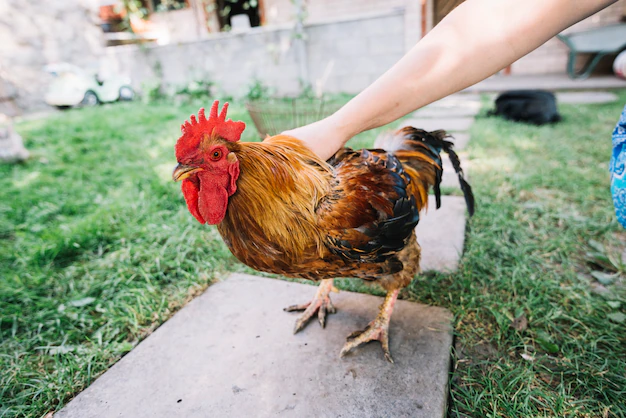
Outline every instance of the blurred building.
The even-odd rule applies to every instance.
[[[251,79],[259,79],[283,94],[293,94],[299,91],[303,83],[310,83],[317,91],[356,93],[373,81],[396,62],[410,48],[463,0],[136,0],[143,6],[145,27],[135,31],[146,40],[152,39],[157,45],[138,50],[124,47],[108,48],[107,54],[118,71],[129,72],[134,80],[159,79],[166,85],[183,84],[193,79],[210,78],[227,94],[240,95]],[[510,74],[529,74],[566,73],[567,49],[559,40],[553,39],[513,65],[504,72]],[[619,22],[623,17],[625,0],[621,1],[567,30],[573,31]]]
[[[130,76],[139,89],[145,82],[158,82],[167,87],[182,85],[194,80],[211,79],[225,94],[240,95],[252,79],[259,79],[283,94],[295,94],[307,83],[320,92],[359,92],[401,58],[403,54],[463,0],[46,0],[1,0],[0,7],[0,107],[11,108],[13,112],[42,105],[43,92],[50,78],[42,69],[46,64],[66,62],[86,68],[99,68],[106,73],[113,71]],[[566,73],[567,49],[559,40],[553,39],[515,63],[506,72],[513,74],[529,74]],[[626,0],[620,1],[566,31],[575,31],[623,21]],[[605,64],[599,71],[608,71]]]
[[[51,76],[43,71],[44,65],[59,62],[67,62],[86,67],[97,67],[104,50],[103,34],[97,17],[98,7],[97,0],[49,0],[45,1],[1,0],[0,8],[0,112],[13,116],[25,109],[36,109],[44,106],[43,101],[44,92]]]

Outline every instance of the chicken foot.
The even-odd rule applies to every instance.
[[[364,330],[354,332],[347,337],[347,341],[341,351],[340,356],[342,357],[353,349],[369,341],[377,340],[381,342],[383,352],[385,359],[391,363],[395,363],[394,362],[389,350],[388,332],[391,315],[400,289],[396,289],[387,293],[384,301],[379,308],[379,312],[377,316]]]
[[[338,291],[333,285],[333,279],[323,279],[318,287],[317,292],[312,301],[301,305],[294,305],[284,308],[284,311],[288,312],[297,311],[305,311],[296,322],[294,329],[294,334],[300,331],[314,315],[317,312],[320,325],[325,328],[326,314],[331,314],[336,313],[336,309],[332,303],[329,294],[332,291]]]

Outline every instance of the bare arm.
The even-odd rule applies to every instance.
[[[333,115],[323,120],[285,133],[303,140],[310,148],[324,159],[329,158],[352,137],[360,132],[385,125],[421,107],[474,84],[490,76],[533,50],[566,28],[615,2],[617,0],[467,0],[455,9],[409,51],[403,58],[371,85]]]

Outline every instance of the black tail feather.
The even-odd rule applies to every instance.
[[[407,126],[399,130],[395,135],[380,137],[375,145],[381,148],[386,149],[392,152],[396,149],[415,149],[415,147],[410,145],[410,141],[418,141],[427,146],[426,149],[422,148],[421,151],[425,153],[442,168],[442,162],[440,154],[442,150],[447,154],[458,177],[461,190],[463,192],[469,215],[472,216],[475,208],[475,202],[473,193],[470,185],[465,179],[458,155],[453,149],[454,144],[446,139],[450,137],[445,130],[438,130],[430,132],[420,129]],[[441,192],[440,185],[442,178],[443,168],[436,171],[436,180],[433,186],[437,209],[441,206]],[[402,143],[394,142],[395,141],[401,141]]]
[[[473,192],[470,185],[465,179],[463,171],[460,164],[460,160],[457,154],[453,149],[453,144],[447,141],[444,141],[445,145],[444,145],[443,149],[448,155],[454,169],[457,174],[459,180],[461,191],[463,192],[469,215],[471,216],[474,214],[475,202]]]

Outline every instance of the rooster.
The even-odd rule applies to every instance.
[[[283,135],[273,136],[260,143],[238,142],[246,124],[240,121],[226,120],[227,102],[219,114],[216,100],[207,119],[203,108],[181,126],[182,134],[174,147],[178,164],[173,173],[174,180],[182,182],[182,192],[190,213],[201,223],[215,225],[232,254],[245,264],[257,270],[321,282],[311,303],[289,306],[286,311],[305,311],[295,324],[294,333],[300,331],[316,313],[323,328],[327,314],[336,312],[328,294],[333,290],[333,278],[354,277],[378,284],[388,292],[376,318],[363,330],[351,334],[341,351],[341,357],[364,342],[379,340],[386,360],[393,362],[389,349],[388,332],[391,314],[399,291],[409,284],[419,269],[420,251],[414,231],[422,210],[427,207],[429,189],[433,187],[439,208],[442,171],[441,150],[448,152],[464,193],[469,213],[473,213],[474,201],[470,186],[464,179],[458,158],[442,131],[428,132],[407,126],[382,140],[382,149],[362,150],[342,149],[327,161],[323,161],[298,139]]]

